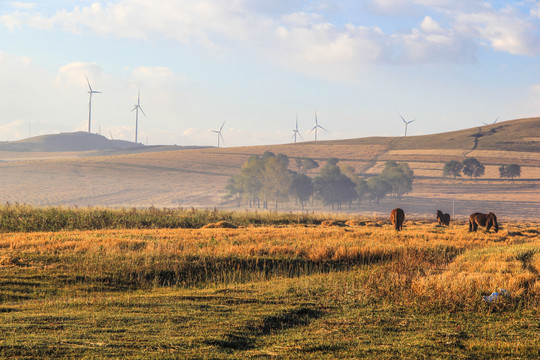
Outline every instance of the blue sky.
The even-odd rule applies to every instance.
[[[372,136],[400,136],[404,129],[400,114],[407,120],[417,119],[409,126],[408,135],[427,134],[479,126],[484,122],[500,121],[540,115],[540,1],[412,0],[347,0],[343,1],[255,0],[160,0],[58,1],[0,1],[0,141],[11,141],[42,134],[86,130],[88,126],[88,77],[94,89],[104,93],[94,95],[92,102],[92,131],[117,139],[134,140],[135,114],[131,111],[141,90],[141,105],[147,116],[140,119],[139,141],[151,144],[216,145],[216,135],[209,130],[219,128],[225,120],[223,134],[226,146],[291,143],[296,116],[304,140],[313,140],[314,111],[328,132],[319,132],[319,139],[324,140]]]

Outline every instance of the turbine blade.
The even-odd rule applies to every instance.
[[[225,120],[220,128],[220,132],[222,130],[226,121]]]
[[[404,123],[407,123],[404,118],[403,118],[401,114],[399,114],[399,115]]]
[[[219,136],[223,142],[224,144],[225,142],[225,141],[223,137],[221,132],[219,132]]]
[[[88,77],[86,75],[86,79],[90,90],[91,92],[92,90]]]
[[[492,123],[495,124],[499,119],[499,117],[497,117],[495,121]]]
[[[303,141],[303,138],[300,132],[298,132],[298,134]]]
[[[141,108],[138,104],[138,107],[141,111],[144,116],[147,117],[142,108],[142,106]]]
[[[318,127],[328,132],[328,130],[321,126],[319,124]]]
[[[413,122],[417,120],[415,119],[413,120],[412,120],[406,123],[409,124]]]

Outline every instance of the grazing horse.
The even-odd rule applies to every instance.
[[[405,214],[403,210],[400,208],[396,208],[391,211],[391,216],[390,214],[391,221],[394,226],[395,230],[398,231],[402,230],[402,226],[405,218]]]
[[[493,226],[495,233],[499,231],[499,227],[495,213],[491,213],[486,214],[480,213],[474,213],[470,215],[469,222],[469,232],[473,231],[477,231],[478,226],[486,226],[486,232],[489,232],[490,228]]]
[[[450,215],[446,213],[444,213],[440,210],[437,210],[437,219],[439,223],[439,225],[444,225],[449,226],[450,220]]]

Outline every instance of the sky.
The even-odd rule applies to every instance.
[[[130,0],[100,1],[90,0],[0,1],[0,141],[14,141],[37,135],[88,130],[88,79],[93,89],[101,92],[92,96],[92,132],[111,138],[135,141],[135,104],[140,90],[140,104],[146,116],[139,114],[139,142],[151,145],[163,144],[217,146],[217,134],[210,131],[223,127],[224,147],[290,143],[297,123],[303,141],[314,140],[315,115],[323,129],[318,131],[319,141],[374,136],[400,136],[404,134],[403,118],[412,122],[408,127],[407,135],[420,135],[463,129],[494,122],[540,115],[540,0],[503,1],[451,0],[199,0]]]

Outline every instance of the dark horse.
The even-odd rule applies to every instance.
[[[439,225],[444,225],[449,226],[450,220],[450,215],[446,213],[444,213],[440,210],[437,210],[437,219],[439,223]]]
[[[391,221],[394,226],[395,230],[398,231],[402,230],[402,226],[405,218],[405,214],[403,210],[400,208],[396,208],[391,211],[391,216],[390,214]]]
[[[488,233],[490,229],[493,226],[495,233],[498,232],[499,227],[495,213],[491,213],[486,214],[480,213],[474,213],[470,215],[469,222],[469,232],[473,231],[477,231],[478,226],[485,226]]]

